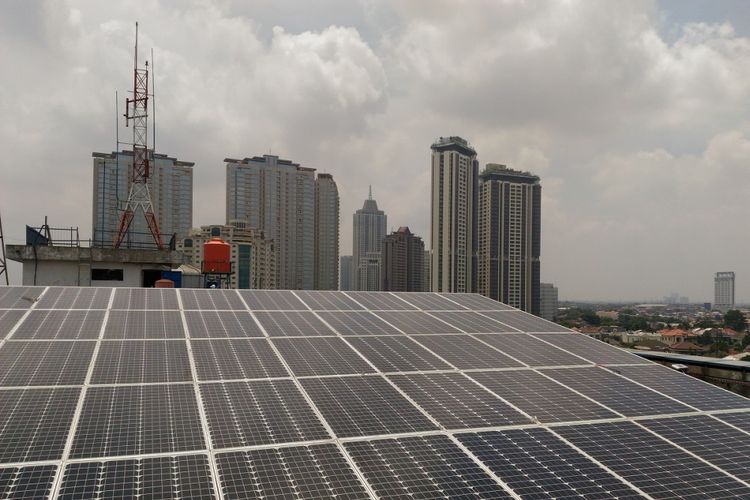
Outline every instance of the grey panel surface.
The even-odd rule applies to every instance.
[[[454,310],[467,310],[467,308],[438,294],[433,293],[411,292],[413,293],[399,292],[394,292],[394,295],[410,303],[419,309],[427,311]]]
[[[419,344],[404,336],[367,336],[365,337],[348,337],[347,341],[361,354],[377,367],[381,372],[390,372],[448,370],[453,368]]]
[[[22,310],[0,310],[0,340],[7,336],[23,316],[26,312]]]
[[[485,311],[500,310],[513,310],[512,307],[498,301],[477,294],[461,293],[440,293],[441,296],[468,308],[472,310],[481,310]]]
[[[465,376],[459,373],[439,373],[431,374],[394,375],[388,377],[418,405],[447,429],[475,428],[533,423],[532,421]]]
[[[343,455],[335,445],[326,444],[322,445],[291,447],[222,453],[217,455],[216,460],[221,481],[224,499],[235,500],[253,498],[276,499],[309,499],[344,498],[353,500],[370,498],[364,486]]]
[[[285,377],[290,375],[272,348],[267,339],[228,339],[224,340],[193,340],[191,344],[197,372],[199,380],[221,380],[244,379],[276,377]]]
[[[0,309],[29,309],[38,299],[44,290],[42,287],[0,287]]]
[[[451,499],[512,498],[493,478],[479,467],[472,459],[446,436],[431,436],[348,443],[344,446],[380,498],[434,498]]]
[[[91,380],[91,384],[122,384],[178,382],[191,381],[192,377],[186,342],[182,340],[130,340],[128,341],[106,341],[101,343]]]
[[[95,342],[18,341],[8,341],[0,349],[0,386],[65,385],[79,385],[84,383],[95,346]]]
[[[346,343],[343,339],[334,337],[316,337],[311,338],[276,338],[271,341],[276,346],[294,374],[298,376],[308,376],[337,375],[371,373],[376,371],[351,348]]]
[[[328,433],[292,380],[276,380],[201,384],[201,391],[213,442],[215,448],[232,448],[265,444],[326,439],[330,438]]]
[[[394,388],[379,376],[362,376],[364,377],[314,378],[300,380],[302,385],[335,433],[339,437],[361,436],[430,430],[435,430],[436,426]]]
[[[742,413],[736,413],[720,415],[716,417],[723,421],[741,429],[745,432],[750,434],[750,412],[746,412]]]
[[[448,333],[460,333],[459,330],[421,311],[396,311],[392,312],[380,312],[374,313],[406,334],[425,334]]]
[[[280,311],[278,312],[260,312],[254,313],[270,338],[271,337],[300,336],[331,336],[336,334],[328,327],[312,312],[288,312]]]
[[[130,288],[116,288],[114,299],[112,306],[113,309],[164,310],[175,310],[179,309],[179,305],[177,297],[177,289],[162,289]]]
[[[183,309],[188,310],[244,310],[247,308],[235,290],[209,289],[195,289],[181,288],[180,293]]]
[[[253,311],[266,310],[295,310],[302,311],[308,308],[290,291],[286,290],[240,290],[239,292],[247,306]]]
[[[373,292],[349,291],[345,294],[369,310],[416,310],[416,307],[402,300],[388,292]]]
[[[494,334],[476,335],[476,338],[486,343],[523,363],[533,367],[545,366],[590,365],[588,361],[548,344],[529,335],[515,333],[517,334]]]
[[[348,311],[346,312],[319,312],[319,316],[341,335],[402,335],[399,331],[369,311]]]
[[[185,334],[180,311],[143,311],[111,310],[104,331],[104,339],[180,339],[185,338]]]
[[[570,332],[570,330],[560,325],[520,311],[488,311],[481,313],[518,330],[526,332]]]
[[[670,444],[657,438],[645,430],[630,422],[619,422],[587,425],[556,427],[555,431],[613,471],[655,498],[730,498],[750,496],[750,488],[735,480]]]
[[[249,337],[264,337],[263,333],[258,325],[248,311],[185,311],[185,318],[190,338],[226,338]]]
[[[547,342],[555,346],[568,351],[593,363],[606,365],[609,364],[650,364],[652,363],[626,351],[579,333],[572,333],[568,334],[546,334],[535,335],[536,338]]]
[[[490,333],[515,332],[515,330],[503,324],[476,312],[471,311],[459,312],[443,312],[437,311],[430,314],[466,333]]]
[[[311,309],[316,311],[329,310],[361,310],[365,308],[363,307],[342,293],[333,291],[298,291],[297,294],[302,301]]]
[[[54,465],[42,465],[38,466],[16,467],[0,468],[0,498],[18,500],[34,500],[47,497],[51,490],[57,467]]]
[[[83,287],[50,287],[36,305],[36,309],[81,309],[85,310],[96,309],[107,309],[111,293],[111,288]]]
[[[16,330],[13,336],[13,340],[27,339],[74,340],[98,339],[106,311],[98,310],[85,311],[81,310],[32,310]]]
[[[506,368],[523,366],[522,364],[491,348],[471,337],[464,335],[426,335],[415,338],[418,342],[453,365],[461,369]]]

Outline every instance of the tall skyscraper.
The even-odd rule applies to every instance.
[[[362,209],[357,210],[353,216],[353,256],[354,285],[357,290],[377,291],[380,287],[380,255],[382,251],[382,244],[386,233],[387,217],[383,211],[378,209],[377,203],[372,197],[372,191],[370,187],[369,196],[365,201]]]
[[[339,197],[336,184],[331,174],[319,173],[315,183],[315,279],[314,287],[318,290],[338,290],[339,266]]]
[[[512,170],[503,165],[489,164],[480,176],[479,201],[478,286],[479,293],[536,315],[540,314],[540,247],[541,225],[541,187],[538,177],[529,173]]]
[[[431,290],[431,253],[429,250],[425,250],[423,260],[423,278],[424,276],[423,285],[423,290],[421,291],[428,292]]]
[[[735,302],[735,272],[717,272],[715,276],[715,294],[714,309],[722,311],[726,311],[734,308]]]
[[[347,291],[354,290],[353,275],[353,270],[352,261],[353,259],[351,255],[340,256],[340,270],[339,289],[343,291]]]
[[[432,256],[431,273],[431,286],[433,291],[442,292],[471,292],[476,290],[476,246],[477,242],[476,225],[478,164],[475,151],[465,139],[454,137],[440,137],[432,146],[431,241]]]
[[[244,220],[248,227],[262,231],[265,237],[274,241],[276,256],[277,287],[284,289],[313,289],[315,284],[314,275],[315,249],[315,169],[302,167],[298,164],[272,155],[263,155],[241,160],[226,158],[226,220]]]
[[[404,226],[384,238],[382,260],[382,290],[387,291],[420,292],[424,290],[424,244],[421,238],[411,233],[408,227]]]
[[[187,235],[193,224],[193,162],[180,161],[173,157],[153,152],[150,156],[150,173],[148,184],[158,225],[165,244],[168,244],[173,235],[180,237]],[[118,229],[121,206],[128,198],[131,185],[133,157],[132,151],[107,153],[93,152],[93,197],[92,242],[95,247],[111,247]],[[128,234],[121,245],[127,248],[149,248],[154,245],[153,238],[143,217],[135,217],[132,222]]]
[[[558,302],[558,290],[552,283],[540,283],[540,317],[541,317],[550,321],[555,321],[557,316]]]

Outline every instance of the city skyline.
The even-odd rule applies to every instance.
[[[154,2],[141,19],[142,47],[153,47],[158,116],[156,151],[195,161],[193,226],[223,223],[221,196],[224,189],[221,157],[266,150],[333,175],[339,187],[342,215],[354,212],[364,185],[372,184],[395,226],[408,225],[416,234],[429,235],[429,162],[423,147],[443,133],[465,136],[480,151],[480,161],[496,161],[538,174],[545,186],[541,280],[556,283],[563,299],[620,300],[661,297],[676,289],[696,302],[712,300],[711,276],[725,268],[737,272],[736,302],[750,302],[750,261],[743,255],[750,238],[734,227],[743,227],[750,155],[750,127],[744,115],[750,92],[746,73],[750,59],[750,23],[739,2],[700,7],[697,2],[562,3],[543,10],[514,4],[466,6],[460,23],[451,16],[448,3],[425,9],[386,3],[366,9],[361,5],[328,3],[315,11],[285,3],[249,10],[235,3],[167,7]],[[114,90],[127,90],[132,66],[132,12],[116,1],[105,7],[85,2],[43,4],[4,16],[0,39],[9,50],[0,57],[16,76],[2,88],[15,99],[0,100],[0,112],[13,118],[0,132],[0,141],[10,156],[4,164],[0,203],[7,243],[23,241],[23,226],[50,216],[53,223],[79,226],[88,237],[91,186],[90,151],[112,151],[114,140]],[[305,82],[266,78],[278,66],[310,75]],[[350,228],[342,218],[340,254],[349,254]],[[186,36],[199,28],[212,40],[196,45]],[[461,44],[449,45],[445,32],[458,33]],[[459,58],[467,46],[474,47],[474,57]],[[489,18],[508,20],[501,26],[487,26]],[[516,47],[513,52],[491,52],[498,46]],[[583,40],[581,23],[594,27]],[[19,280],[19,269],[11,266],[11,280]]]

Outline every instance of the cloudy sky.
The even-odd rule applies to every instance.
[[[478,150],[480,166],[493,161],[539,174],[543,183],[542,280],[556,283],[565,299],[650,299],[677,292],[695,301],[712,300],[714,271],[736,271],[738,300],[750,302],[750,8],[744,0],[517,1],[505,0],[175,1],[8,1],[0,18],[0,150],[0,207],[8,244],[22,242],[24,224],[38,225],[49,214],[52,225],[78,225],[86,238],[91,230],[92,152],[114,149],[114,90],[125,91],[131,83],[134,21],[140,20],[142,48],[155,50],[158,150],[195,163],[194,225],[224,222],[224,158],[272,153],[334,175],[341,195],[341,253],[351,252],[351,215],[366,196],[369,183],[392,228],[405,225],[429,240],[429,144],[440,135],[462,135]]]

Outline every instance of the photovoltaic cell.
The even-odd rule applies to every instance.
[[[245,302],[250,309],[255,311],[262,310],[295,310],[302,311],[308,309],[291,291],[283,290],[240,290],[239,292]]]
[[[469,311],[464,312],[432,312],[431,314],[439,319],[452,325],[458,329],[468,333],[487,333],[516,332],[513,329],[492,319],[475,312]]]
[[[657,438],[647,431],[630,422],[618,422],[587,425],[556,427],[554,431],[654,498],[729,498],[750,496],[750,488],[724,474],[666,442]]]
[[[746,408],[750,409],[750,399],[741,396],[721,389],[688,375],[676,371],[657,364],[650,365],[609,367],[612,371],[676,399],[686,404],[702,410],[734,409]]]
[[[741,429],[747,433],[750,433],[750,413],[746,412],[741,413],[735,413],[729,414],[717,415],[717,418],[725,422],[735,426]]]
[[[458,293],[449,293],[451,294],[442,293],[441,296],[468,308],[472,310],[492,311],[493,310],[513,310],[512,307],[500,302],[478,294]]]
[[[339,437],[361,436],[430,430],[435,430],[436,426],[396,390],[382,378],[377,376],[364,376],[362,377],[310,378],[301,380],[302,385],[335,433]]]
[[[177,298],[177,289],[116,288],[112,309],[164,310],[175,310],[179,309],[179,304]]]
[[[343,455],[334,444],[322,444],[324,445],[289,447],[217,454],[216,460],[221,481],[224,498],[229,500],[255,498],[272,499],[276,500],[285,499],[344,498],[353,500],[370,498],[369,494]]]
[[[0,340],[7,336],[14,327],[23,316],[25,312],[21,310],[0,310]]]
[[[2,287],[0,290],[0,309],[28,309],[35,303],[44,290],[42,287]]]
[[[523,411],[537,421],[544,423],[602,419],[618,417],[616,414],[531,370],[476,372],[468,374],[496,394]]]
[[[81,309],[85,310],[94,309],[107,309],[111,293],[111,288],[85,287],[50,287],[39,301],[35,309]]]
[[[350,311],[346,312],[321,312],[317,314],[341,335],[402,335],[399,331],[376,316],[372,313],[367,311]]]
[[[198,376],[200,380],[222,380],[279,377],[287,377],[289,374],[266,339],[231,339],[229,340],[196,340],[191,342],[191,346]]]
[[[32,310],[26,318],[17,329],[12,338],[15,340],[22,339],[81,340],[92,339],[96,340],[99,336],[106,311],[92,310],[88,311],[78,310]]]
[[[18,467],[0,468],[0,498],[4,499],[25,500],[33,500],[41,498],[47,498],[51,490],[57,466],[51,465],[36,466]]]
[[[460,369],[504,368],[515,367],[522,367],[522,364],[491,348],[479,341],[466,335],[431,335],[427,336],[419,336],[416,340],[428,349]]]
[[[417,308],[393,295],[387,292],[346,292],[347,295],[369,310],[416,310]]]
[[[459,330],[421,311],[395,311],[393,312],[380,312],[374,313],[378,316],[394,326],[406,334],[425,334],[448,333],[460,333]]]
[[[67,385],[79,385],[84,383],[96,342],[15,341],[8,341],[0,349],[0,386]]]
[[[328,335],[332,336],[336,334],[329,328],[313,313],[309,312],[277,312],[273,313],[265,312],[259,312],[255,313],[256,316],[268,335],[272,337],[297,336],[315,336]]]
[[[316,338],[277,338],[272,340],[293,373],[298,376],[314,376],[371,373],[376,371],[340,338],[330,337],[320,337]]]
[[[552,378],[619,413],[628,416],[632,416],[689,412],[694,410],[662,395],[630,382],[602,368],[591,367],[586,368],[546,369],[542,371]]]
[[[181,455],[183,456],[148,458],[94,462],[81,462],[68,464],[65,469],[59,495],[59,499],[128,498],[179,499],[216,499],[207,456],[203,455]]]
[[[182,340],[131,340],[127,341],[104,341],[100,346],[91,380],[91,384],[161,383],[191,381],[192,377],[186,343]]]
[[[397,372],[443,370],[448,370],[452,367],[420,345],[404,336],[369,336],[365,337],[348,337],[347,340],[358,352],[364,356],[382,372]]]
[[[388,377],[418,405],[447,429],[473,428],[533,423],[529,419],[506,404],[482,387],[460,373],[440,373],[434,374],[394,375]]]
[[[484,335],[477,335],[476,338],[486,343],[521,362],[533,367],[546,366],[589,365],[588,361],[541,341],[529,335],[523,334],[488,334]]]
[[[342,293],[330,291],[296,291],[299,298],[311,309],[316,311],[325,310],[362,310],[364,308]]]
[[[185,316],[190,338],[219,338],[242,337],[264,337],[263,333],[248,311],[185,311]]]
[[[427,311],[450,310],[466,310],[467,308],[445,298],[440,295],[432,293],[416,293],[392,292],[398,297],[410,303],[419,309]]]
[[[209,289],[195,289],[181,288],[180,293],[183,308],[187,310],[246,310],[245,305],[238,295],[235,290]]]
[[[0,462],[6,463],[51,460],[61,459],[65,443],[74,414],[80,389],[76,388],[58,388],[56,389],[16,389],[0,391]]]
[[[720,421],[708,416],[699,415],[688,417],[645,420],[641,424],[663,437],[727,471],[742,480],[746,481],[750,480],[750,468],[748,462],[750,455],[750,435],[730,427]]]
[[[276,443],[317,440],[330,438],[328,433],[292,380],[277,380],[275,381],[259,381],[201,384],[201,390],[214,448],[231,448]]]
[[[652,364],[633,354],[582,334],[576,333],[560,334],[535,335],[536,338],[548,342],[555,346],[568,351],[593,363],[600,364]]]
[[[446,436],[428,436],[346,443],[344,446],[380,498],[460,498],[464,499],[497,498],[511,498],[496,481],[477,465],[473,460]]]
[[[568,329],[562,326],[535,316],[518,311],[490,311],[481,313],[495,320],[503,323],[511,327],[524,332],[571,332]]]
[[[87,458],[156,453],[178,452],[205,449],[193,384],[174,384],[170,385],[159,385],[107,387],[90,387],[87,392],[70,453],[71,458]]]
[[[185,334],[180,311],[139,311],[111,310],[104,331],[104,339],[180,339],[185,338]]]
[[[469,450],[506,484],[523,498],[585,498],[594,499],[617,498],[642,498],[639,494],[599,466],[546,430],[536,428],[466,434],[460,434],[456,436]]]

